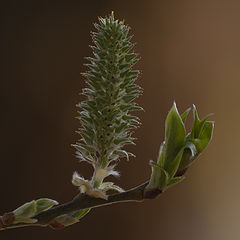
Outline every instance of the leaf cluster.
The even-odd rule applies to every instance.
[[[149,162],[152,167],[152,175],[149,183],[148,188],[156,188],[162,191],[174,184],[182,180],[184,177],[183,175],[189,167],[197,157],[207,146],[212,137],[212,135],[214,124],[212,121],[207,121],[207,120],[211,114],[208,115],[200,121],[196,108],[193,104],[193,126],[190,132],[186,134],[186,129],[185,125],[186,119],[191,109],[187,109],[184,113],[180,115],[174,102],[173,106],[169,112],[165,124],[165,140],[161,145],[157,162],[151,161]]]

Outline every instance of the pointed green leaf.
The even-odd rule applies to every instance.
[[[185,138],[186,134],[185,127],[182,120],[181,116],[179,114],[175,103],[174,103],[167,117],[165,125],[165,145],[166,147],[164,161],[164,169],[172,169],[172,163],[176,157],[177,155],[183,147],[185,143]]]
[[[192,140],[196,146],[198,153],[200,153],[206,148],[212,137],[213,129],[214,127],[214,123],[209,121],[205,122],[205,123],[199,136],[199,138],[195,139]]]
[[[187,117],[188,116],[190,111],[191,111],[191,108],[188,108],[182,115],[181,113],[181,117],[184,124],[185,124]]]
[[[208,118],[214,114],[209,114],[204,118],[201,120],[199,118],[196,107],[195,106],[194,104],[193,106],[193,113],[194,121],[193,128],[191,134],[191,138],[199,138],[199,134],[200,135],[204,125]]]

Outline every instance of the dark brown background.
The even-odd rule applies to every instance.
[[[91,42],[89,34],[98,16],[104,16],[114,10],[117,17],[125,20],[132,28],[137,44],[136,51],[140,53],[142,59],[138,66],[143,72],[138,82],[144,89],[144,94],[138,101],[147,111],[139,114],[143,124],[136,134],[138,146],[130,148],[138,157],[128,163],[121,161],[119,168],[122,174],[121,179],[115,181],[126,189],[146,180],[151,172],[147,162],[156,157],[160,143],[164,135],[164,118],[175,99],[181,111],[193,103],[197,105],[201,117],[210,112],[216,113],[213,118],[216,122],[214,139],[208,149],[192,167],[188,173],[185,181],[168,191],[156,200],[137,204],[131,203],[110,206],[94,210],[79,223],[61,231],[54,231],[49,228],[26,228],[0,232],[0,239],[101,239],[108,240],[113,239],[170,240],[174,239],[195,240],[239,240],[239,228],[240,213],[239,170],[240,166],[239,149],[240,115],[239,111],[240,63],[240,2],[232,0],[219,1],[215,0],[103,1],[99,0],[93,1],[24,1],[2,0],[0,4],[1,28],[1,56],[3,60],[1,67],[1,116],[0,120],[1,158],[0,181],[1,185],[0,212],[8,211],[28,201],[42,197],[50,197],[62,203],[69,200],[78,192],[71,184],[71,175],[75,169],[85,176],[89,176],[91,170],[88,165],[78,163],[74,156],[74,150],[69,146],[79,137],[74,132],[78,127],[75,104],[82,99],[78,94],[83,86],[83,80],[78,73],[84,71],[84,56],[89,56],[91,52],[88,46]]]

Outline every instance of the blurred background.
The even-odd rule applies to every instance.
[[[213,141],[187,174],[187,178],[180,184],[170,189],[155,200],[142,203],[125,203],[92,210],[80,223],[57,232],[49,228],[25,228],[0,232],[0,238],[4,240],[19,239],[91,239],[118,240],[122,239],[211,240],[240,239],[239,225],[240,219],[240,196],[238,175],[240,166],[239,152],[240,114],[239,106],[240,70],[240,2],[236,0],[195,0],[103,1],[99,0],[79,1],[70,0],[60,1],[32,1],[2,0],[0,6],[1,30],[0,45],[2,58],[0,95],[1,111],[0,123],[1,141],[1,160],[0,179],[1,185],[0,214],[9,211],[28,201],[42,197],[49,197],[57,200],[61,203],[71,200],[78,190],[71,184],[72,173],[76,170],[87,178],[91,175],[91,168],[83,163],[79,164],[74,155],[74,149],[69,146],[80,137],[74,132],[79,126],[75,104],[83,99],[78,95],[85,83],[79,73],[85,71],[84,57],[92,55],[89,46],[91,42],[90,31],[94,30],[93,25],[98,16],[104,16],[114,10],[117,18],[124,19],[131,26],[134,40],[137,44],[135,51],[141,55],[141,61],[135,66],[143,71],[137,82],[144,88],[144,94],[138,99],[138,103],[145,108],[145,112],[139,113],[143,126],[134,134],[138,138],[136,146],[129,148],[138,156],[127,163],[124,159],[119,165],[121,179],[115,179],[116,183],[127,189],[146,181],[150,174],[149,159],[155,159],[164,136],[164,122],[168,111],[175,99],[181,112],[194,103],[198,107],[200,118],[211,112],[215,114],[211,119],[216,122]]]

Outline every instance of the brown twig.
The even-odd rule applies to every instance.
[[[48,226],[50,222],[54,220],[55,218],[64,214],[70,213],[77,210],[89,208],[94,208],[109,205],[114,203],[129,202],[143,201],[145,199],[151,199],[156,197],[162,192],[155,189],[146,189],[148,182],[145,183],[127,191],[109,196],[107,200],[99,198],[94,198],[89,196],[85,194],[80,194],[75,197],[72,201],[68,202],[52,208],[37,215],[33,218],[39,220],[35,223],[27,224],[26,223],[22,224],[21,223],[15,224],[0,224],[0,230],[4,230],[14,228],[29,226]]]

